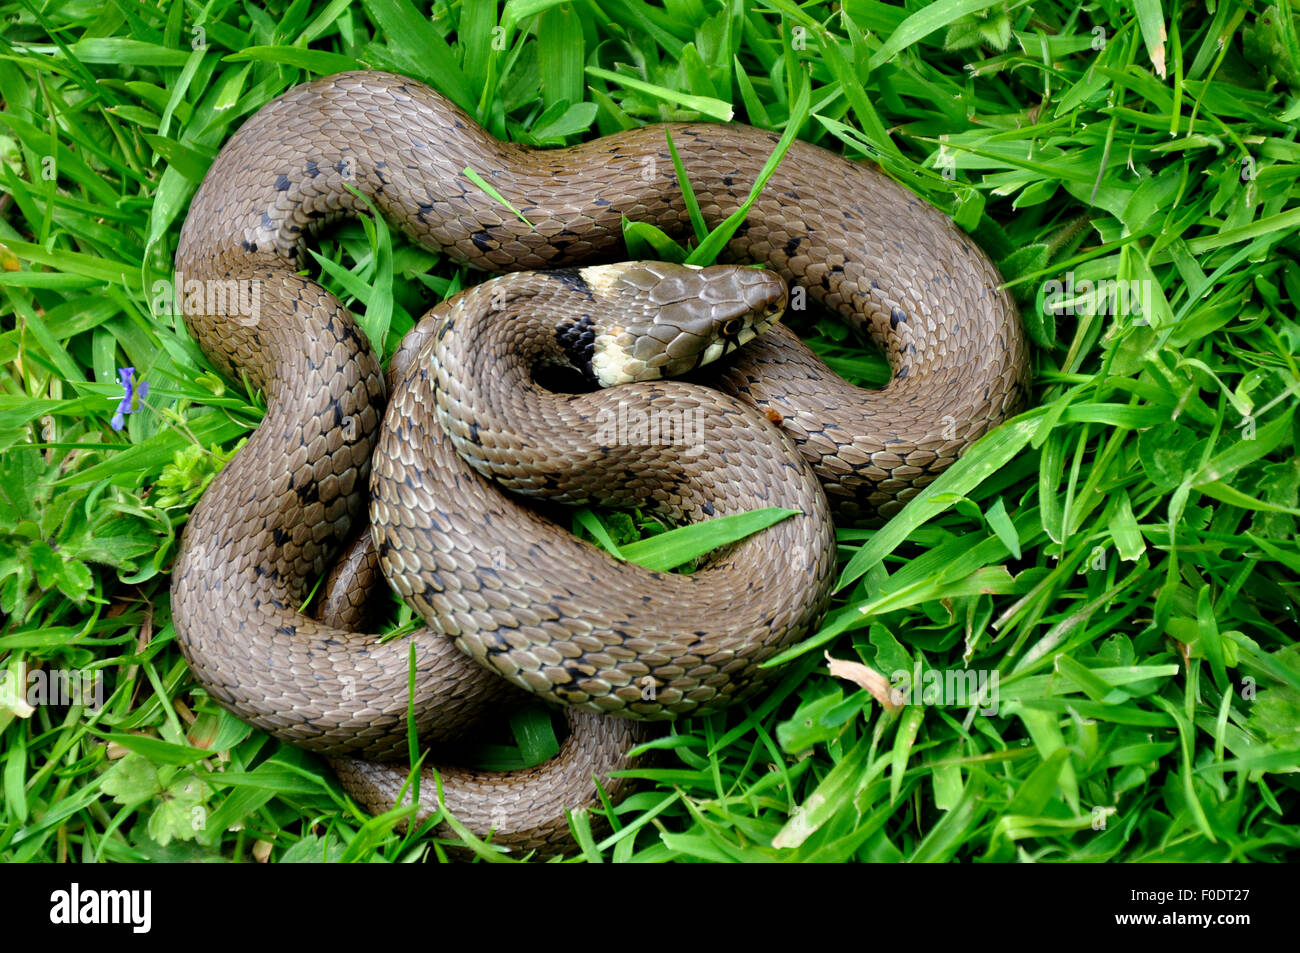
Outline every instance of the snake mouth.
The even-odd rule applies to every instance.
[[[664,262],[630,262],[607,266],[592,266],[579,270],[583,283],[611,304],[604,313],[618,316],[607,321],[586,302],[581,320],[589,323],[581,336],[583,363],[602,387],[637,381],[678,377],[730,354],[772,326],[784,313],[789,291],[784,281],[773,272],[736,265],[718,265],[699,268]],[[571,321],[556,326],[560,346],[574,361],[573,344],[579,325]]]
[[[774,327],[785,314],[784,302],[769,313],[757,319],[752,323],[742,327],[734,334],[721,337],[700,352],[693,369],[697,369],[739,349],[750,341]]]
[[[784,317],[786,309],[784,301],[779,305],[774,307],[768,315],[756,322],[751,328],[751,334],[746,340],[751,339],[771,329]]]

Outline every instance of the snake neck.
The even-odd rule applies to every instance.
[[[531,273],[494,278],[434,310],[420,324],[433,328],[407,374],[428,382],[438,423],[462,459],[482,475],[518,494],[565,503],[648,508],[677,524],[764,505],[762,500],[736,492],[721,500],[713,473],[717,463],[705,450],[722,444],[740,409],[725,398],[701,403],[693,386],[670,381],[642,381],[584,393],[556,393],[537,383],[536,369],[549,365],[589,374],[592,346],[579,342],[574,328],[591,327],[586,337],[599,338],[609,319],[601,309],[609,307],[569,280]]]
[[[482,474],[515,491],[570,502],[588,502],[591,487],[581,487],[564,475],[574,458],[567,453],[540,455],[538,448],[558,445],[571,450],[584,422],[577,407],[586,395],[555,393],[536,382],[538,369],[559,366],[593,383],[591,365],[593,331],[588,331],[596,305],[589,296],[551,278],[529,274],[503,276],[483,283],[436,309],[421,323],[434,328],[409,373],[432,381],[437,421],[463,459]],[[533,462],[528,475],[520,476],[517,465],[522,458]]]

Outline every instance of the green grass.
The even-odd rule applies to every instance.
[[[342,2],[33,4],[0,0],[0,672],[1,857],[14,860],[295,859],[409,860],[442,853],[427,831],[403,834],[351,804],[320,760],[252,730],[221,711],[193,681],[174,642],[167,576],[189,508],[262,411],[258,397],[217,377],[159,296],[189,199],[230,130],[272,97],[311,76],[359,66],[394,69],[435,85],[499,135],[547,146],[659,119],[730,117],[783,132],[793,114],[801,137],[872,160],[972,230],[1017,293],[1036,352],[1033,409],[987,438],[883,530],[841,527],[842,586],[828,620],[754,705],[677,725],[645,789],[617,808],[614,833],[598,840],[578,818],[575,858],[627,860],[1278,860],[1295,853],[1300,802],[1300,551],[1297,547],[1300,248],[1300,46],[1290,5],[984,1],[814,4],[666,0],[664,10],[626,0],[490,3]],[[352,303],[386,350],[430,303],[478,278],[368,222],[346,228],[317,256],[326,281]],[[964,669],[999,675],[997,704],[882,706],[854,682],[829,676],[826,654],[885,673]],[[103,707],[21,704],[24,672],[89,671],[103,676]],[[837,370],[858,381],[881,381],[883,362],[833,322],[810,318],[800,328]],[[1057,313],[1084,281],[1137,280],[1148,296],[1142,313]],[[551,745],[534,714],[479,756],[504,766],[537,757]],[[143,404],[112,430],[125,366],[150,385]]]

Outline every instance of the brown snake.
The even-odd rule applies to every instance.
[[[496,295],[489,285],[439,307],[403,343],[400,377],[379,436],[386,388],[377,360],[340,301],[297,272],[308,237],[328,221],[366,211],[351,186],[415,241],[495,272],[559,267],[620,257],[623,215],[683,236],[690,225],[661,126],[646,126],[564,149],[536,150],[497,141],[428,87],[391,73],[354,71],[298,86],[264,107],[223,147],[193,201],[175,258],[186,281],[250,282],[259,295],[255,319],[230,307],[186,315],[190,330],[220,370],[266,392],[266,419],[193,510],[175,570],[172,601],[179,641],[198,679],[221,704],[276,736],[333,757],[393,758],[405,752],[409,703],[423,740],[452,740],[513,689],[490,668],[550,701],[653,720],[717,709],[756,690],[764,674],[756,666],[815,627],[827,607],[835,547],[825,499],[842,516],[890,516],[981,435],[1023,404],[1027,361],[1017,313],[992,263],[946,217],[868,166],[795,141],[725,251],[729,259],[759,262],[874,338],[889,356],[894,379],[880,392],[848,386],[780,325],[740,350],[711,390],[669,381],[625,385],[602,394],[554,394],[528,386],[530,361],[549,360],[545,341],[483,359],[490,328],[505,339],[519,314],[550,314],[550,346],[572,354],[586,309],[548,296],[610,283],[604,272],[570,270]],[[718,553],[701,572],[671,576],[616,563],[503,493],[474,467],[505,477],[508,486],[561,499],[648,506],[677,521],[771,506],[801,513]],[[590,776],[626,766],[622,753],[640,734],[634,722],[571,711],[572,734],[561,757],[519,779],[443,772],[447,808],[481,834],[492,828],[525,847],[554,841],[556,807],[595,804]],[[300,615],[297,609],[365,506],[375,446],[371,513],[377,564],[431,627],[389,643]],[[742,204],[779,137],[741,125],[671,124],[670,131],[709,227]],[[698,411],[702,453],[616,445],[589,431],[595,400],[614,398],[640,413]],[[333,764],[367,807],[390,808],[403,771],[341,759]],[[515,393],[493,406],[459,393],[466,376],[503,377]],[[462,174],[475,169],[528,220],[526,224]],[[415,646],[415,699],[407,697],[411,645]]]

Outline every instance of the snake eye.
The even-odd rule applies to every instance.
[[[722,326],[721,331],[722,335],[729,338],[738,336],[742,328],[742,322],[738,319],[730,319]]]

